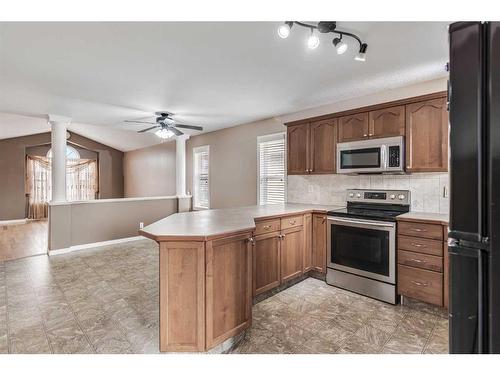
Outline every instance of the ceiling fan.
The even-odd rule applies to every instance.
[[[204,127],[189,125],[179,124],[173,119],[170,117],[174,114],[165,111],[161,112],[155,112],[156,117],[155,122],[142,121],[134,120],[126,120],[123,122],[131,123],[135,123],[154,124],[154,126],[137,131],[141,133],[147,132],[154,129],[158,129],[155,133],[159,138],[166,139],[170,138],[173,136],[179,136],[185,134],[177,128],[196,130],[201,132]]]

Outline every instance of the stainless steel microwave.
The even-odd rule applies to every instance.
[[[337,145],[337,173],[353,174],[372,173],[400,173],[404,172],[404,138],[401,136],[387,138],[373,139],[359,141],[339,143]]]

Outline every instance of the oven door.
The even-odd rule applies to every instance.
[[[328,245],[328,267],[342,271],[389,283],[395,284],[395,223],[391,222],[376,221],[336,217],[328,217],[327,235]]]

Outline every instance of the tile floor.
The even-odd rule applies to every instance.
[[[38,256],[0,263],[0,353],[158,353],[158,247],[153,241],[145,240],[51,257]],[[437,310],[423,308],[395,307],[328,286],[324,282],[310,278],[255,305],[253,309],[253,326],[234,353],[447,353],[447,322]]]
[[[48,220],[31,220],[26,223],[18,224],[0,225],[0,262],[3,261],[41,254],[46,254],[47,250],[48,234]]]

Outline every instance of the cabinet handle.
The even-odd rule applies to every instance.
[[[409,259],[409,261],[420,263],[425,263],[427,262],[417,259],[411,259],[413,258]]]
[[[370,133],[369,136],[373,136],[373,133]]]
[[[264,228],[262,229],[266,230],[271,228],[271,226],[270,225],[266,225],[262,227]]]
[[[283,235],[282,233],[281,238],[284,239],[285,237],[284,233]]]
[[[294,221],[289,221],[290,226],[291,225],[294,225],[296,222],[296,220],[292,220]]]
[[[411,279],[411,283],[412,283],[418,286],[427,286],[430,284],[426,283],[423,283],[412,280]]]
[[[326,220],[326,217],[323,217],[322,220],[322,224],[324,224]]]
[[[248,242],[250,242],[252,246],[255,246],[255,239],[253,237],[249,237],[251,238],[248,238]]]
[[[367,137],[367,134],[363,134],[363,137]]]
[[[412,242],[411,245],[418,248],[423,247],[427,247],[426,245],[415,243]]]
[[[419,232],[425,232],[428,230],[417,228],[411,228],[412,231]]]

